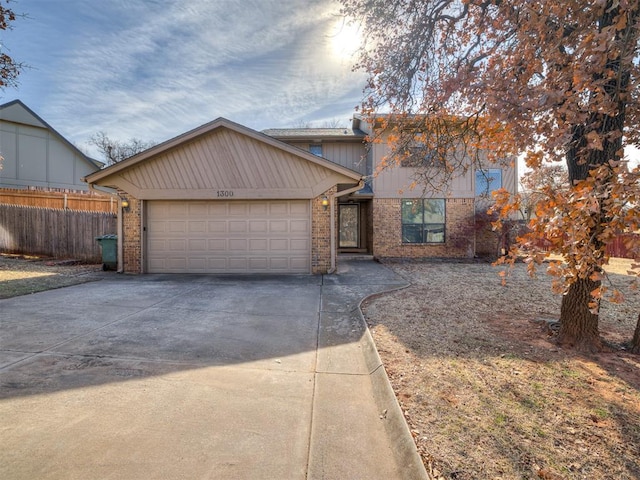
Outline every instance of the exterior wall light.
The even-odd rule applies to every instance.
[[[123,210],[128,211],[130,205],[128,200],[125,198],[121,198],[121,206]]]
[[[329,199],[326,197],[328,196],[323,196],[322,199],[321,203],[325,212],[328,208],[329,204]]]

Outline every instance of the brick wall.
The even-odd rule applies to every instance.
[[[141,258],[141,201],[127,194],[126,197],[129,201],[129,206],[128,211],[123,211],[123,269],[125,273],[142,273]]]
[[[378,258],[411,258],[446,257],[451,258],[472,257],[475,252],[474,207],[474,199],[446,199],[446,207],[445,244],[402,244],[401,199],[397,198],[378,198],[373,200],[373,255]]]
[[[322,199],[325,195],[328,198],[338,192],[335,186],[312,200],[312,261],[311,265],[313,274],[327,273],[331,266],[331,245],[330,241],[331,235],[331,213],[329,209],[322,206]],[[335,201],[333,207],[335,213],[337,206]],[[337,212],[334,217],[337,223]],[[334,230],[337,231],[337,225]]]

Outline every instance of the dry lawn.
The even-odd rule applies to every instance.
[[[4,254],[0,255],[0,299],[23,295],[51,289],[63,287],[96,280],[102,268],[100,264],[84,264],[71,260],[57,260],[44,257]]]
[[[433,262],[426,263],[397,263],[388,265],[413,284],[405,289],[375,297],[365,302],[363,309],[380,354],[430,476],[434,479],[640,479],[640,356],[627,353],[623,344],[631,339],[640,307],[638,295],[630,292],[625,305],[604,305],[601,315],[601,334],[611,345],[611,352],[585,357],[554,346],[554,331],[548,327],[547,320],[557,320],[561,298],[550,293],[550,281],[542,271],[537,279],[527,277],[524,265],[517,265],[505,286],[501,286],[497,268],[485,262]],[[612,280],[623,289],[630,281],[624,264],[610,270]]]

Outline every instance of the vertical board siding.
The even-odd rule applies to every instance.
[[[160,154],[145,163],[134,166],[119,174],[125,180],[143,190],[196,190],[241,189],[253,190],[262,189],[299,189],[318,184],[331,175],[327,168],[302,159],[293,154],[243,136],[234,132],[223,130]]]
[[[71,258],[79,260],[100,263],[102,256],[100,247],[94,237],[116,233],[116,216],[111,213],[78,211],[0,204],[0,251],[14,253],[46,255],[57,258]]]

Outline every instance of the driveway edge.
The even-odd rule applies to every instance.
[[[410,283],[404,286],[374,293],[361,299],[357,306],[357,311],[365,332],[361,340],[365,344],[363,350],[373,388],[375,401],[386,431],[390,438],[396,463],[402,472],[402,478],[408,480],[429,480],[427,473],[399,403],[396,397],[368,326],[361,308],[363,302],[379,295],[405,289],[412,285]]]

